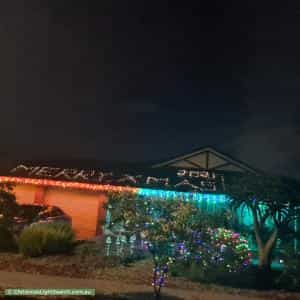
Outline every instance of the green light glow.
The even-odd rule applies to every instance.
[[[223,194],[216,194],[189,192],[182,192],[165,190],[138,188],[138,195],[146,197],[154,198],[158,198],[170,200],[175,199],[181,199],[187,202],[196,202],[199,209],[212,213],[217,212],[229,208],[230,200],[227,195]],[[252,226],[253,222],[252,214],[250,210],[246,208],[238,208],[237,213],[239,223],[248,226]]]

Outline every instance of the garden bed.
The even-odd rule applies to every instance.
[[[0,256],[0,270],[23,272],[34,274],[39,274],[59,276],[78,278],[103,279],[110,279],[126,281],[139,284],[148,284],[151,282],[152,266],[151,262],[146,260],[140,261],[128,266],[121,265],[116,257],[90,256],[84,257],[84,258],[78,255],[57,255],[32,258],[23,257],[21,254],[1,253]]]

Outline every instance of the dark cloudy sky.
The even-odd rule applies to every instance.
[[[64,158],[135,161],[157,160],[192,150],[196,147],[211,145],[261,169],[300,176],[300,15],[300,1],[221,1],[97,1],[58,1],[8,0],[0,2],[0,88],[1,108],[0,112],[1,158],[41,159]]]

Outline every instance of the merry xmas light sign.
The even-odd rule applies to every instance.
[[[213,172],[181,169],[175,170],[148,169],[138,173],[135,171],[123,173],[119,171],[101,171],[92,169],[88,170],[69,168],[61,168],[45,166],[30,166],[22,164],[10,170],[10,174],[14,176],[37,178],[78,182],[82,182],[98,184],[107,184],[119,186],[127,186],[169,189],[200,192],[216,192],[225,189],[224,184],[224,176]]]

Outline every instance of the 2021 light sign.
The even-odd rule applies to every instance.
[[[193,170],[189,170],[181,169],[177,171],[177,176],[180,177],[200,178],[211,179],[215,179],[216,177],[215,173],[213,172],[203,171]]]

